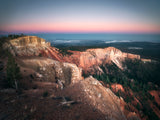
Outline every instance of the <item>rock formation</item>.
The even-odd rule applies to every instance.
[[[83,90],[86,98],[85,98],[87,102],[93,106],[95,106],[95,108],[99,110],[104,114],[105,114],[106,118],[107,119],[112,120],[110,119],[121,120],[126,120],[126,119],[124,115],[121,110],[120,106],[120,102],[118,97],[115,95],[114,94],[109,88],[106,88],[100,84],[100,82],[95,79],[94,78],[90,76],[91,77],[86,78],[85,80],[80,82],[81,90]]]
[[[149,59],[142,59],[140,57],[140,55],[131,54],[129,53],[125,53],[113,47],[103,48],[105,49],[100,48],[94,49],[87,49],[87,50],[82,52],[78,51],[73,51],[69,50],[67,51],[72,53],[72,55],[63,56],[59,51],[57,48],[53,47],[50,46],[50,43],[47,42],[43,39],[36,36],[23,36],[25,37],[21,37],[14,39],[13,39],[3,45],[4,48],[9,50],[14,56],[41,56],[51,58],[55,60],[72,63],[76,64],[77,66],[82,68],[84,70],[82,71],[88,72],[88,70],[91,74],[92,70],[94,72],[95,70],[102,73],[104,71],[102,71],[97,67],[103,64],[114,62],[120,69],[123,69],[122,64],[122,62],[126,59],[124,58],[133,59],[140,59],[143,61],[145,62],[152,61]]]
[[[63,84],[66,85],[72,84],[77,82],[78,81],[82,79],[81,72],[82,72],[81,68],[79,68],[74,64],[62,62],[56,61],[52,59],[40,57],[28,57],[30,58],[18,59],[18,61],[19,65],[24,67],[29,68],[35,71],[35,75],[41,79],[41,80],[46,81],[53,82],[57,82],[58,80],[62,81]]]
[[[43,39],[36,36],[24,36],[26,37],[21,37],[14,39],[10,40],[9,42],[4,44],[3,46],[5,49],[9,49],[10,52],[15,56],[43,56],[55,59],[56,60],[61,61],[62,57],[63,56],[59,53],[57,48],[53,47],[50,46],[50,43],[47,42]]]
[[[68,51],[74,53],[70,56],[65,57],[65,59],[67,62],[71,62],[76,64],[80,67],[82,67],[84,71],[91,71],[92,67],[96,65],[102,65],[104,62],[104,64],[113,62],[114,63],[121,69],[123,69],[122,65],[122,61],[126,60],[125,59],[125,58],[132,59],[140,59],[140,56],[138,55],[127,53],[125,53],[121,51],[120,50],[113,47],[107,47],[109,48],[100,49],[102,48],[93,49],[89,49],[83,52],[75,51],[77,52],[73,51]]]
[[[41,56],[51,58],[55,60],[72,63],[76,64],[77,66],[82,68],[84,72],[91,71],[89,72],[93,71],[94,73],[95,68],[98,68],[96,71],[99,71],[99,70],[98,66],[100,66],[100,65],[113,62],[114,63],[121,69],[123,69],[122,65],[122,61],[126,60],[125,59],[125,58],[132,59],[140,59],[140,56],[138,55],[127,53],[125,53],[113,47],[104,48],[104,49],[99,48],[95,49],[89,49],[83,52],[77,51],[67,51],[73,53],[72,55],[63,56],[59,51],[57,48],[53,47],[50,46],[50,43],[46,42],[44,39],[34,36],[24,36],[26,37],[21,37],[14,39],[10,40],[9,42],[4,44],[3,46],[5,49],[9,49],[10,52],[15,56]],[[100,69],[100,72],[104,72],[102,71]]]

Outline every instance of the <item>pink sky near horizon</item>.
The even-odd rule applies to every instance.
[[[107,23],[103,22],[99,23],[89,22],[78,22],[80,23],[75,22],[69,23],[70,22],[64,23],[66,22],[62,23],[63,22],[59,23],[49,23],[47,24],[43,23],[39,23],[21,24],[13,24],[6,26],[2,27],[3,30],[7,32],[121,32],[119,33],[123,32],[126,33],[130,32],[137,33],[160,33],[160,26],[156,26],[143,24],[134,23],[136,24],[126,23],[120,23],[122,24],[116,23]]]

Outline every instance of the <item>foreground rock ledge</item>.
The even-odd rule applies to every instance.
[[[123,112],[121,108],[120,102],[120,98],[117,97],[110,89],[103,86],[99,81],[95,79],[91,76],[87,78],[69,86],[67,88],[66,87],[62,93],[65,96],[72,96],[72,98],[76,101],[80,101],[85,104],[91,106],[96,110],[100,111],[105,117],[106,120],[139,120],[139,118],[135,114],[129,113],[133,115],[131,117],[130,115],[127,119]]]
[[[82,75],[82,69],[77,67],[75,64],[68,63],[64,62],[60,62],[52,59],[41,57],[27,57],[29,58],[24,58],[18,59],[18,62],[21,67],[29,68],[35,71],[36,76],[40,78],[43,81],[53,82],[57,82],[58,80],[62,81],[62,83],[66,86],[70,84],[73,84],[82,79],[81,73]]]

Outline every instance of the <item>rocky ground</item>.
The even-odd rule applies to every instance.
[[[63,97],[64,97],[61,93],[60,89],[56,88],[56,84],[50,83],[40,82],[42,83],[37,83],[37,88],[35,89],[24,90],[20,95],[14,92],[16,91],[13,90],[3,91],[2,90],[0,94],[2,99],[0,101],[1,106],[0,115],[0,119],[5,120],[15,120],[13,119],[20,120],[60,120],[77,119],[81,120],[88,119],[105,119],[105,117],[100,111],[95,109],[90,105],[81,101],[75,101],[71,96],[67,96],[67,94],[65,94],[65,99],[71,101],[69,100],[74,100],[74,104],[70,104],[62,105],[63,100],[64,101]]]

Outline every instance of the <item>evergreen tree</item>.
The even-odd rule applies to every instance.
[[[114,79],[113,77],[112,82],[115,83],[117,82],[115,77]]]
[[[108,76],[107,74],[106,82],[109,83],[110,83],[110,81]]]
[[[8,55],[7,70],[7,78],[8,86],[13,88],[18,89],[18,81],[21,77],[20,72],[20,70],[16,62],[15,61],[15,60],[12,56],[11,54]]]
[[[137,104],[136,107],[139,111],[140,110],[140,106],[138,102]]]

